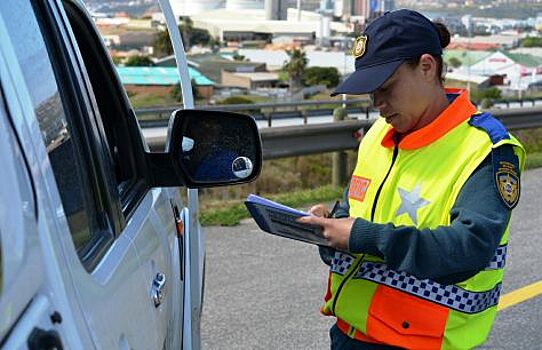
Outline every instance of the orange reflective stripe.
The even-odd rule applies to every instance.
[[[411,150],[419,148],[428,145],[442,137],[449,131],[463,122],[476,112],[476,107],[468,100],[468,94],[466,90],[446,89],[446,93],[460,93],[455,99],[436,119],[426,126],[420,129],[406,135],[402,138],[398,145],[400,149]],[[391,127],[381,142],[382,146],[389,148],[394,147],[393,136],[395,131]]]

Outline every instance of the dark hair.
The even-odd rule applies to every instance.
[[[433,22],[436,29],[438,31],[440,44],[443,49],[449,45],[451,37],[450,33],[444,24],[440,22]],[[437,77],[439,77],[439,81],[443,86],[445,79],[444,75],[446,71],[444,68],[445,65],[442,58],[442,55],[432,55],[435,60],[436,60],[437,64]],[[419,57],[411,58],[404,62],[412,68],[416,67],[419,63],[421,56],[417,56]]]

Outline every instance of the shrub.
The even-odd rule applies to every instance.
[[[133,56],[129,58],[128,58],[125,64],[127,66],[134,66],[139,67],[148,66],[152,66],[156,65],[154,63],[149,56]]]
[[[218,101],[217,100],[217,104],[227,104],[225,105],[234,104],[253,104],[254,102],[250,99],[246,97],[240,96],[231,96]]]
[[[308,86],[320,85],[324,85],[328,88],[331,88],[337,86],[340,80],[340,77],[338,71],[335,67],[310,67],[305,69],[302,78],[303,85]]]

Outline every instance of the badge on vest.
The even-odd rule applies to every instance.
[[[348,197],[358,201],[363,202],[368,188],[371,182],[371,180],[367,178],[362,177],[353,175],[350,182]]]
[[[499,166],[495,174],[496,178],[496,182],[498,191],[504,203],[512,210],[517,204],[519,199],[520,189],[520,180],[517,171],[516,165],[512,163],[505,161],[500,161],[498,165]]]

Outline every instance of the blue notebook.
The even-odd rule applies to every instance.
[[[324,237],[320,226],[309,225],[296,222],[297,217],[311,215],[309,214],[250,193],[246,200],[245,204],[250,213],[258,225],[264,231],[276,235],[322,246],[329,246],[329,242]]]

